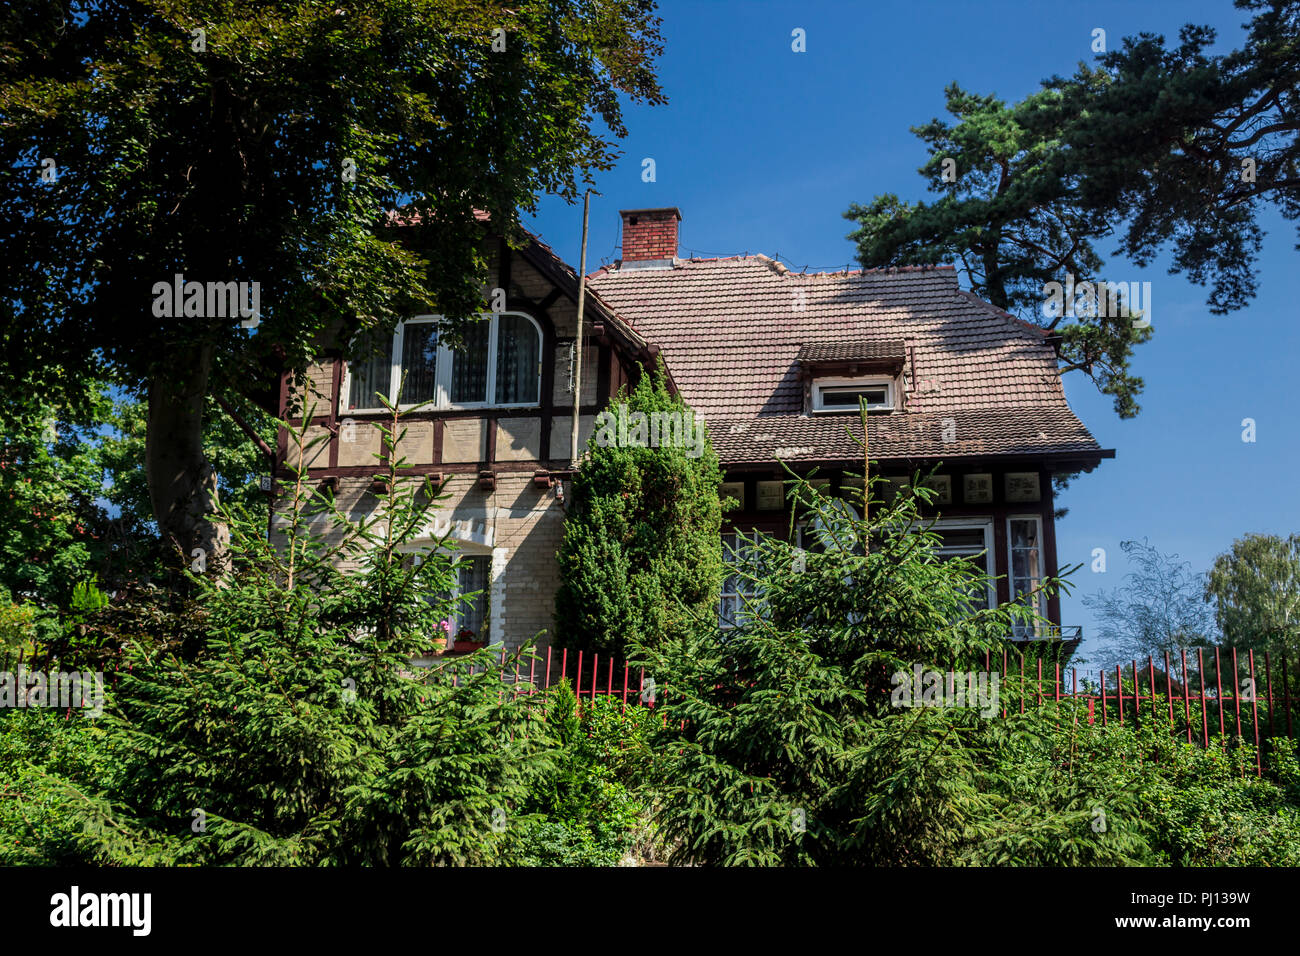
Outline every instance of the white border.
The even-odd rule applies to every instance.
[[[857,411],[857,406],[850,408],[839,407],[827,408],[822,404],[822,388],[853,387],[869,388],[883,385],[886,390],[886,404],[868,404],[868,410],[893,410],[895,406],[895,381],[892,377],[868,376],[867,377],[820,379],[814,380],[812,388],[812,413],[817,414],[831,414],[853,412]]]

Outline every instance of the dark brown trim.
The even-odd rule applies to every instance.
[[[1041,521],[1043,525],[1044,541],[1044,575],[1055,576],[1059,571],[1054,514],[1054,491],[1051,472],[1043,470],[1040,474],[1042,505]],[[1048,619],[1058,627],[1062,624],[1059,592],[1051,596],[1048,601]]]
[[[487,424],[487,430],[485,460],[481,465],[485,468],[490,468],[494,466],[496,455],[498,424],[498,419],[495,415],[491,417],[484,417]]]
[[[607,405],[610,398],[611,356],[611,349],[609,343],[604,343],[599,346],[596,397],[598,405]]]
[[[493,463],[490,469],[484,467],[483,463],[465,463],[411,466],[397,470],[398,477],[422,477],[427,475],[448,474],[476,475],[483,471],[492,471],[498,474],[531,475],[542,469],[553,475],[569,475],[568,462],[547,462],[539,463],[529,460],[517,461],[505,461]],[[369,466],[342,466],[333,469],[325,468],[308,469],[308,479],[317,481],[330,477],[370,477],[386,466],[377,463]]]
[[[443,455],[445,424],[445,420],[440,419],[434,421],[433,436],[433,464],[441,466]]]

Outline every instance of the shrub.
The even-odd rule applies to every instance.
[[[699,457],[691,457],[684,448],[603,446],[594,434],[587,445],[587,457],[574,480],[562,544],[558,556],[562,582],[556,596],[556,632],[566,645],[621,657],[628,642],[656,645],[680,639],[698,615],[716,607],[723,569],[720,545],[721,506],[718,495],[722,475],[718,461],[706,435]],[[627,404],[628,414],[664,412],[686,416],[692,414],[679,397],[668,394],[662,365],[644,376],[630,394],[621,389],[609,408]]]

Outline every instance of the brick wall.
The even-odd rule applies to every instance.
[[[681,214],[674,208],[644,210],[627,210],[620,213],[623,222],[622,235],[622,260],[626,262],[670,259],[676,257],[678,244],[678,225]]]

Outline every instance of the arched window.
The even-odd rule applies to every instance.
[[[523,313],[488,313],[466,329],[459,347],[452,349],[439,341],[439,316],[418,316],[403,322],[392,336],[368,336],[355,343],[344,386],[344,412],[383,410],[378,395],[406,407],[420,404],[430,408],[527,407],[540,405],[542,330],[535,320]],[[401,381],[401,397],[395,394]]]

